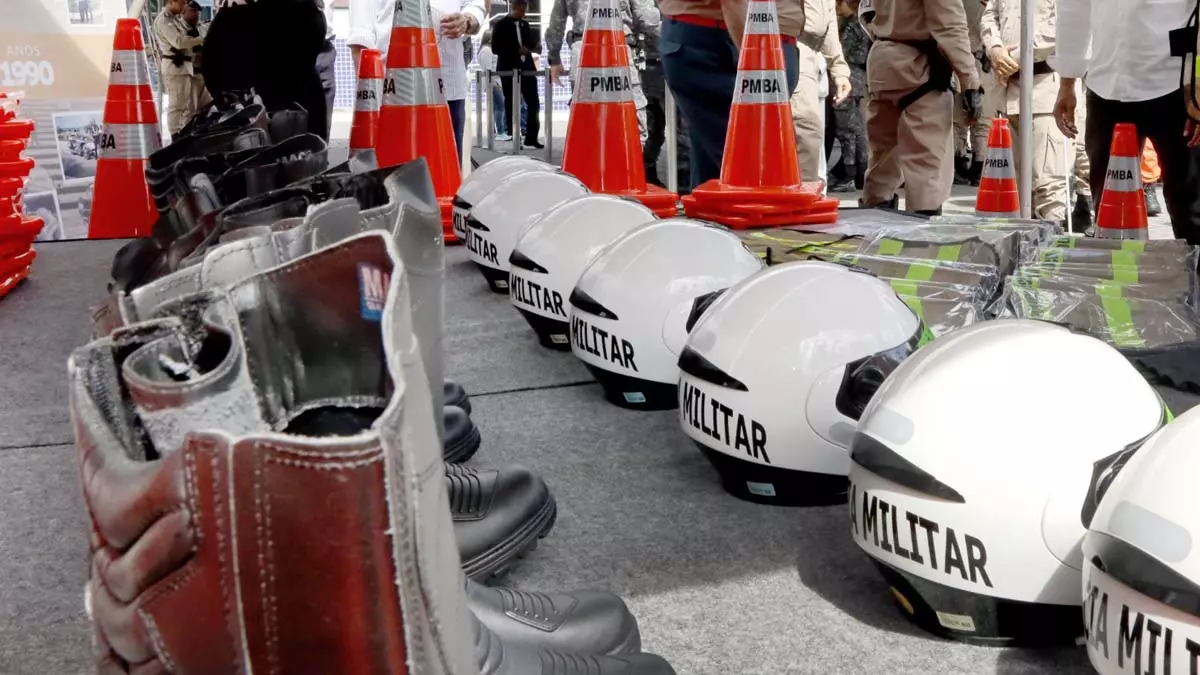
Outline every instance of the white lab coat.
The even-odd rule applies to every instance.
[[[394,14],[395,0],[350,0],[350,33],[347,39],[349,45],[378,49],[384,54],[385,65]],[[444,38],[438,33],[439,56],[441,61],[444,93],[447,100],[462,100],[467,98],[467,77],[462,38]],[[431,0],[431,10],[435,31],[442,17],[459,12],[473,15],[480,27],[486,23],[487,6],[484,0]]]

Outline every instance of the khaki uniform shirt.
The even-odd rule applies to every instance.
[[[840,41],[839,28],[836,11],[836,0],[804,0],[804,18],[803,31],[799,39],[826,58],[829,74],[836,79],[843,78],[850,79],[850,69],[844,57]]]
[[[160,54],[160,71],[164,76],[193,75],[194,71],[191,61],[186,61],[181,65],[176,65],[171,61],[172,48],[180,50],[190,57],[192,56],[192,48],[203,44],[203,37],[196,38],[186,35],[189,28],[183,19],[182,14],[176,15],[170,13],[165,6],[155,19],[153,24],[155,36]]]
[[[989,55],[994,47],[1018,47],[1010,53],[1013,59],[1019,61],[1019,47],[1021,40],[1021,0],[990,0],[982,13],[980,31],[985,53]],[[1056,0],[1036,0],[1038,14],[1034,39],[1034,62],[1045,62],[1055,51],[1056,15]],[[1033,91],[1033,114],[1052,114],[1057,95],[1059,76],[1054,72],[1042,75],[1035,75]],[[1018,72],[1007,82],[1006,111],[1008,115],[1020,114],[1020,73]]]
[[[724,22],[734,43],[740,47],[747,9],[746,0],[659,0],[659,10],[664,17],[672,17],[686,14]],[[776,0],[781,34],[797,38],[804,30],[805,16],[803,0]]]
[[[868,85],[871,90],[882,91],[911,90],[926,82],[929,76],[928,59],[921,55],[914,55],[914,48],[895,41],[921,41],[933,39],[942,55],[947,59],[964,89],[977,89],[981,85],[976,63],[970,48],[967,18],[962,0],[876,0],[874,7],[876,13],[869,31],[876,40],[869,56]]]

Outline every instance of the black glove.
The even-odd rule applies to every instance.
[[[968,120],[973,121],[979,120],[983,105],[983,89],[965,90],[962,94],[962,104]]]
[[[199,32],[198,27],[194,27],[186,31],[186,35],[195,38],[199,38]]]
[[[984,51],[982,49],[975,52],[974,55],[980,66],[980,71],[985,74],[991,72],[992,68],[991,62]]]

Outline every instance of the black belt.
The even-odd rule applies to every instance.
[[[881,37],[876,39],[882,41],[895,42],[908,45],[927,57],[929,65],[929,78],[915,89],[899,99],[896,106],[902,111],[927,94],[934,92],[948,91],[951,87],[953,70],[948,60],[940,51],[935,40],[899,40]]]
[[[1055,72],[1052,66],[1047,61],[1039,61],[1034,63],[1033,68],[1033,72],[1035,76],[1040,75],[1046,75]],[[1011,82],[1018,79],[1020,70],[1018,70],[1009,76],[1008,80]]]

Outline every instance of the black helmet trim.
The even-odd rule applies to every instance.
[[[725,388],[740,391],[748,391],[748,387],[740,381],[713,364],[703,356],[690,347],[685,347],[678,361],[678,365],[681,371],[708,383]]]
[[[927,341],[927,332],[924,324],[918,317],[918,327],[916,332],[903,344],[854,361],[846,365],[842,384],[835,398],[835,407],[840,413],[853,420],[859,420],[870,400],[886,378],[906,358]]]
[[[1153,556],[1122,540],[1100,532],[1089,532],[1087,536],[1093,552],[1090,562],[1100,570],[1124,585],[1149,598],[1195,617],[1200,617],[1200,586],[1176,572]]]
[[[585,292],[575,287],[569,297],[569,304],[578,309],[596,316],[602,318],[613,320],[618,320],[618,316],[613,312],[602,305]]]
[[[510,255],[509,262],[511,267],[513,267],[537,273],[548,274],[548,270],[517,250],[514,250]]]
[[[452,206],[465,210],[469,211],[472,207],[466,200],[461,197],[456,195],[452,201]]]
[[[728,289],[719,289],[699,296],[694,299],[692,308],[685,325],[685,330],[690,333],[695,324],[711,304],[724,293]]]
[[[1146,442],[1155,433],[1165,425],[1168,420],[1169,412],[1164,404],[1162,417],[1154,430],[1142,438],[1127,445],[1119,451],[1099,460],[1094,463],[1092,476],[1081,512],[1081,523],[1085,529],[1089,528],[1100,503],[1115,478],[1125,466],[1129,460]]]
[[[880,477],[928,496],[956,503],[965,503],[965,498],[956,490],[907,460],[875,438],[858,430],[852,439],[850,449],[850,460]]]
[[[483,224],[473,216],[469,216],[466,220],[466,224],[469,229],[473,229],[485,232],[490,232],[490,228]]]

